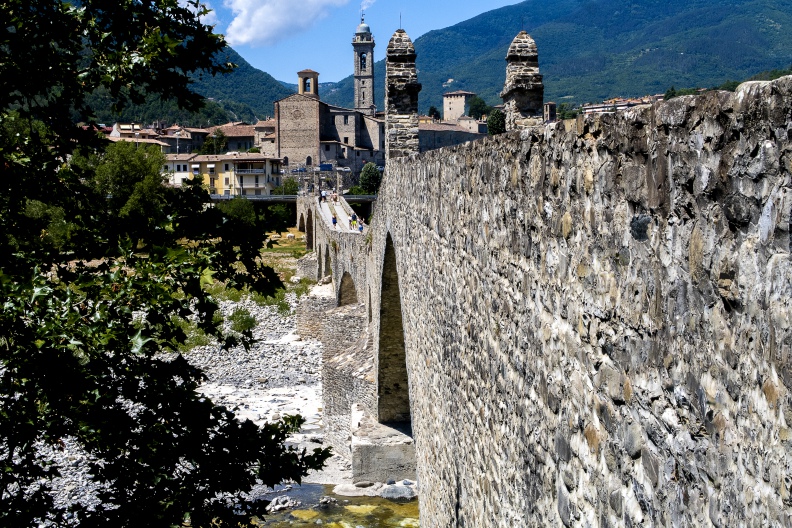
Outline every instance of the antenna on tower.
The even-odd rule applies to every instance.
[[[402,28],[403,30],[402,23],[402,14],[400,11],[400,17],[399,28]]]

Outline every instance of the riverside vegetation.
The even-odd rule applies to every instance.
[[[198,110],[203,99],[188,86],[189,75],[201,71],[208,75],[231,72],[232,66],[215,60],[226,42],[199,20],[206,11],[198,1],[156,0],[150,2],[81,0],[78,5],[58,0],[11,0],[3,5],[6,29],[0,37],[0,159],[3,170],[0,194],[0,392],[0,526],[156,526],[248,523],[258,505],[237,506],[253,485],[274,485],[284,480],[300,481],[311,469],[320,468],[331,453],[321,448],[306,450],[287,445],[284,440],[304,423],[296,416],[258,426],[197,393],[205,375],[177,353],[188,338],[179,319],[188,319],[223,348],[250,347],[254,339],[246,315],[231,316],[231,331],[219,316],[220,302],[211,291],[216,282],[275,298],[283,282],[260,253],[264,242],[258,214],[251,230],[243,217],[218,207],[207,207],[208,193],[196,182],[177,189],[165,187],[154,152],[134,145],[107,147],[105,139],[73,125],[73,115],[95,116],[86,95],[104,89],[116,110],[165,94],[190,111]],[[97,487],[97,503],[60,505],[55,499],[56,484],[63,469],[57,454],[69,446],[86,454],[86,475]]]

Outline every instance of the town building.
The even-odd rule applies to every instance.
[[[316,168],[320,165],[346,168],[357,174],[368,161],[384,166],[384,121],[376,117],[376,107],[374,103],[374,75],[373,70],[375,41],[368,25],[362,21],[357,28],[352,42],[355,62],[355,109],[342,108],[321,101],[319,91],[318,72],[308,69],[298,72],[298,93],[277,101],[275,105],[274,155],[294,170],[301,168]]]
[[[169,184],[178,187],[191,179],[199,178],[212,194],[231,196],[269,196],[282,183],[281,160],[254,153],[229,152],[217,155],[171,154],[167,155],[167,162],[163,169],[168,176]]]
[[[483,133],[479,131],[479,123],[475,119],[467,118],[455,123],[439,122],[418,122],[419,142],[419,151],[422,152],[455,145],[483,138],[487,136],[485,123]]]
[[[369,26],[362,17],[353,39],[354,61],[354,74],[355,110],[365,115],[373,116],[377,113],[374,101],[374,52],[375,42]]]
[[[242,152],[247,151],[256,145],[256,132],[254,126],[243,122],[233,122],[222,125],[208,128],[208,137],[221,132],[226,138],[228,151],[235,151]]]
[[[443,94],[443,121],[449,122],[456,121],[460,118],[466,115],[466,111],[468,100],[477,94],[467,91],[457,90],[459,91],[450,92]]]
[[[664,94],[658,94],[654,95],[649,95],[639,98],[614,98],[606,100],[601,103],[581,105],[580,109],[581,113],[585,114],[604,113],[611,113],[621,111],[636,106],[646,104],[652,104],[663,99]]]

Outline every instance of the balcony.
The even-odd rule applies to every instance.
[[[253,169],[236,169],[234,173],[242,175],[247,174],[262,174],[266,173],[264,168],[260,168],[260,169],[255,168]]]
[[[237,183],[236,187],[242,189],[264,189],[268,186],[267,185],[266,183],[256,183],[245,182],[241,183]]]

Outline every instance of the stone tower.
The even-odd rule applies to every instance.
[[[539,72],[537,45],[528,33],[521,31],[514,39],[510,46],[506,57],[507,65],[505,86],[500,95],[503,100],[507,131],[515,130],[527,127],[543,124],[543,98],[544,92],[542,76]]]
[[[412,41],[403,29],[399,29],[394,34],[388,44],[386,55],[386,79],[385,86],[386,122],[386,159],[401,157],[419,152],[418,107],[418,97],[421,87],[417,78],[416,59],[417,55]]]
[[[319,90],[318,79],[319,73],[309,69],[298,72],[299,83],[298,84],[298,94],[319,99]]]
[[[376,112],[376,107],[374,103],[374,53],[375,42],[369,26],[361,19],[361,23],[357,28],[353,39],[354,59],[354,84],[355,110],[373,116]]]

